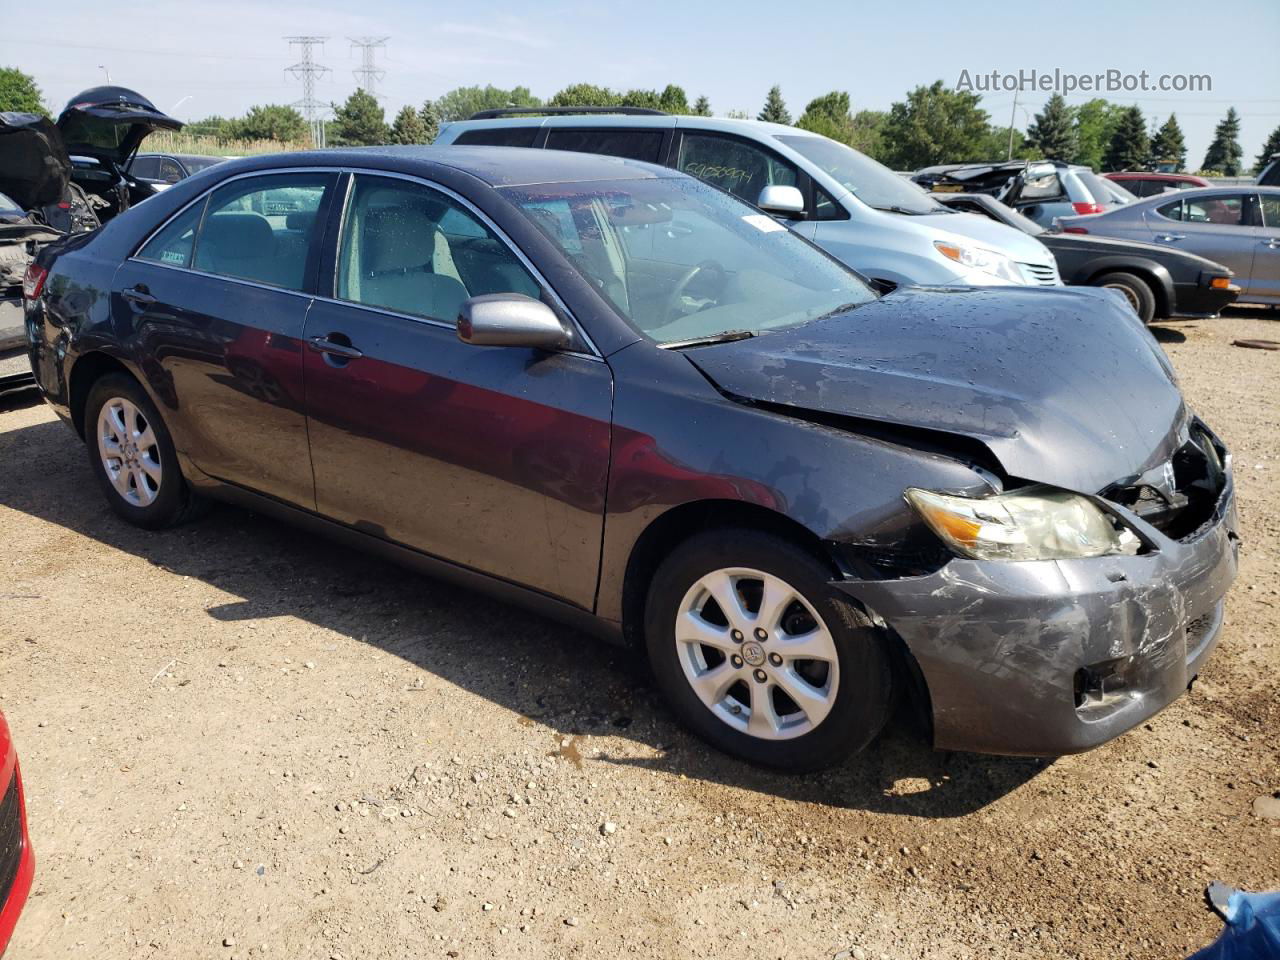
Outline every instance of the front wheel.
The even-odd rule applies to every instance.
[[[84,411],[84,427],[90,465],[110,505],[117,514],[132,524],[149,529],[159,529],[177,524],[188,518],[198,503],[182,476],[170,434],[155,406],[137,381],[125,374],[113,373],[100,378],[91,388]]]
[[[1150,324],[1155,317],[1156,305],[1155,295],[1148,283],[1138,276],[1128,272],[1118,271],[1101,275],[1094,280],[1092,284],[1108,289],[1113,289],[1120,292],[1143,323]]]
[[[749,762],[799,772],[831,766],[866,746],[881,731],[891,711],[892,675],[884,633],[859,609],[827,584],[832,573],[810,553],[784,539],[745,530],[722,530],[700,534],[679,546],[657,571],[649,592],[645,623],[648,654],[659,685],[676,713],[694,732],[718,748]]]

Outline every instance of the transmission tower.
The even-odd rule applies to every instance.
[[[373,96],[377,97],[375,85],[385,77],[385,71],[378,69],[375,64],[375,51],[385,46],[390,37],[377,37],[365,36],[348,38],[353,48],[358,48],[361,53],[361,66],[353,72],[359,87]]]
[[[316,79],[329,72],[329,68],[315,62],[313,53],[316,46],[322,47],[327,37],[319,36],[293,36],[285,38],[292,48],[296,46],[300,48],[301,61],[285,69],[286,73],[301,81],[303,86],[303,98],[291,104],[302,112],[310,127],[314,146],[318,148],[325,145],[324,114],[328,106],[315,97]]]

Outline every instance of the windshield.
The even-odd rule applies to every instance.
[[[674,177],[657,179],[535,185],[503,188],[503,192],[566,256],[583,276],[638,331],[663,345],[719,338],[727,334],[750,335],[797,324],[875,299],[875,294],[858,276],[768,216],[713,187],[692,178]]]
[[[1135,195],[1128,191],[1121,184],[1099,176],[1088,170],[1077,170],[1076,174],[1094,198],[1095,202],[1104,204],[1113,203],[1126,203],[1135,199]]]
[[[824,137],[779,135],[775,138],[795,150],[853,193],[858,199],[874,208],[912,214],[933,214],[950,212],[918,186],[893,172],[881,164],[845,145]]]

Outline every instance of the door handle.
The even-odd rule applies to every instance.
[[[308,346],[315,352],[332,355],[347,360],[355,359],[363,357],[363,353],[353,346],[334,341],[328,337],[313,337],[308,339]]]
[[[1271,249],[1280,249],[1280,238],[1275,238],[1262,241],[1263,245]]]
[[[1184,239],[1186,235],[1182,234],[1176,234],[1166,233],[1164,234],[1157,235],[1156,240],[1163,242],[1172,242]]]
[[[137,285],[133,287],[124,289],[121,294],[124,298],[132,303],[140,305],[149,305],[157,303],[157,298],[151,295],[145,285]]]

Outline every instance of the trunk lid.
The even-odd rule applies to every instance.
[[[56,121],[67,154],[91,157],[120,168],[148,134],[160,129],[177,131],[183,127],[183,123],[159,111],[152,102],[134,91],[119,86],[100,86],[83,91],[72,98]]]
[[[857,309],[789,329],[734,342],[688,350],[685,355],[721,390],[740,398],[786,408],[947,433],[983,443],[1010,476],[1092,494],[1168,458],[1178,443],[1187,414],[1168,362],[1157,343],[1112,292],[1090,289],[989,287],[985,288],[906,288]]]

